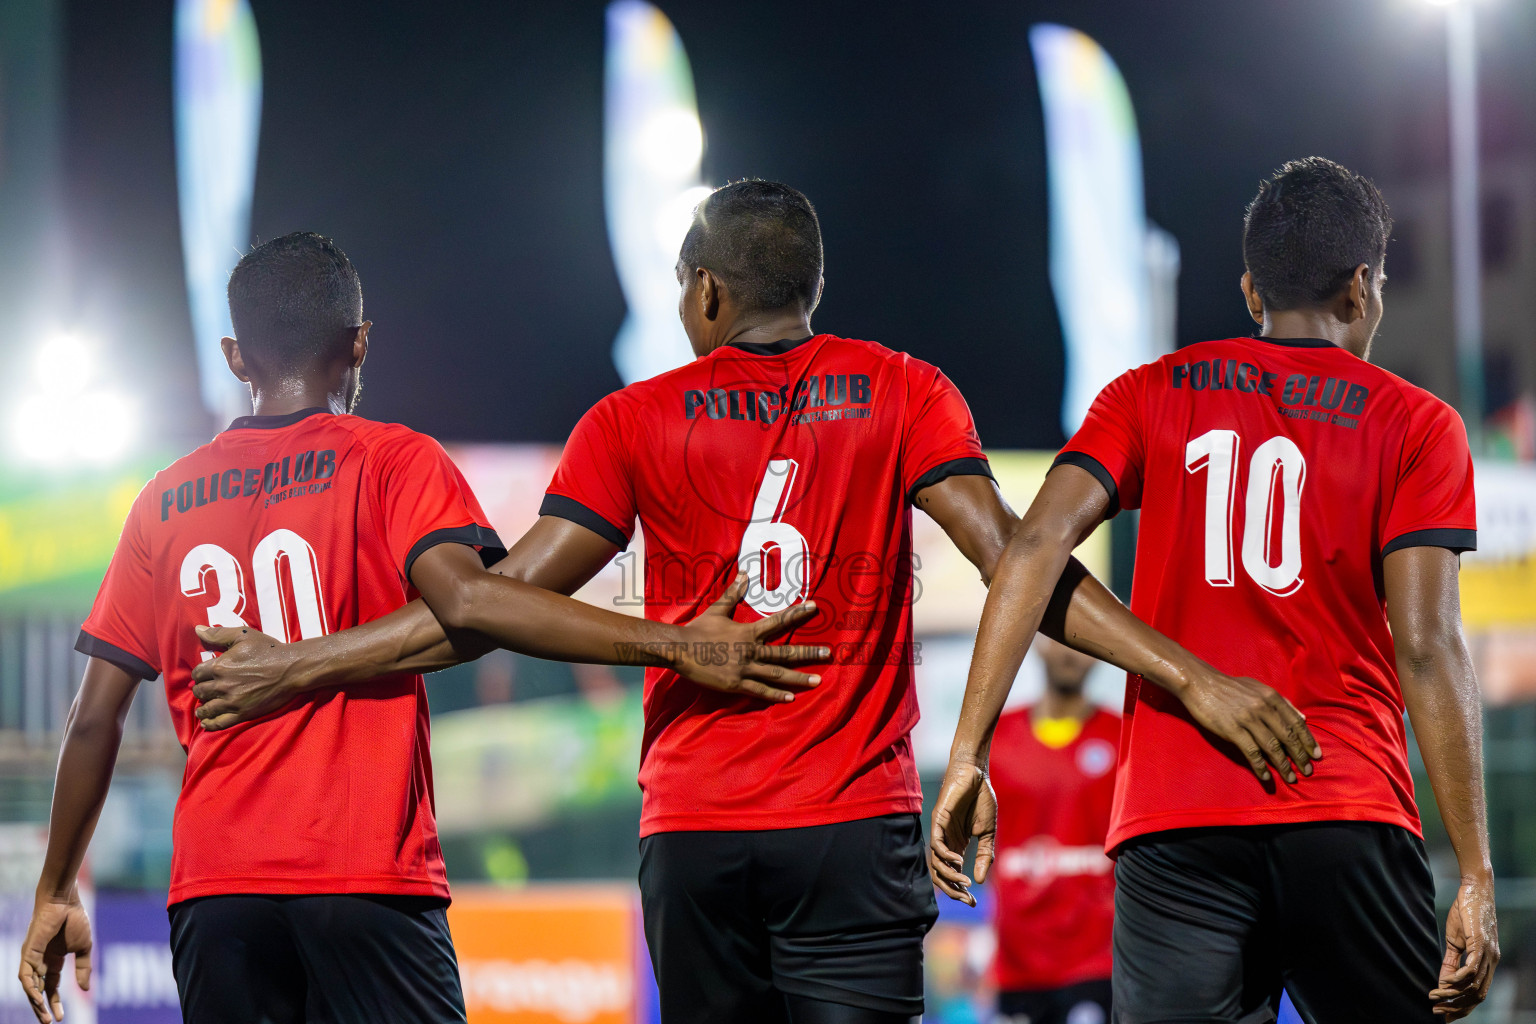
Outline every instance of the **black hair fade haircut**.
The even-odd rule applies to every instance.
[[[328,238],[312,232],[294,232],[258,245],[240,259],[230,276],[227,289],[232,325],[243,356],[251,367],[262,374],[294,374],[312,370],[334,356],[348,339],[348,332],[362,324],[362,294],[359,276],[348,257]]]
[[[1317,306],[1331,299],[1347,284],[1356,267],[1364,264],[1377,274],[1383,267],[1392,220],[1385,200],[1371,180],[1327,159],[1315,156],[1288,162],[1262,185],[1246,211],[1242,252],[1254,286],[1267,309],[1279,311]]]
[[[823,267],[823,247],[817,214],[807,197],[789,185],[757,179],[746,179],[721,186],[700,203],[680,250],[679,267],[685,274],[702,267],[719,276],[743,311],[771,311],[785,308],[797,301],[808,310],[816,303]]]

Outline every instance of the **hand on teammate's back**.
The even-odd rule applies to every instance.
[[[773,645],[766,642],[803,624],[818,613],[815,603],[810,600],[751,623],[736,622],[731,615],[748,591],[748,576],[740,573],[729,587],[707,610],[682,628],[686,639],[675,654],[672,667],[691,682],[723,692],[746,694],[776,703],[793,702],[795,694],[782,686],[813,687],[821,683],[821,676],[792,670],[783,666],[823,661],[832,657],[830,647],[815,645]]]
[[[204,730],[217,731],[278,709],[304,689],[297,679],[298,645],[283,643],[261,631],[245,627],[199,627],[196,634],[207,648],[224,652],[193,667],[193,694],[199,702],[196,714]]]
[[[1460,1020],[1486,998],[1494,970],[1500,958],[1493,881],[1490,877],[1463,880],[1448,916],[1445,930],[1446,950],[1440,971],[1438,987],[1430,993],[1434,1012],[1449,1021]]]
[[[996,798],[984,767],[962,759],[951,759],[933,810],[928,861],[932,880],[939,889],[953,899],[975,906],[976,900],[969,890],[972,880],[964,874],[964,859],[971,840],[977,839],[977,853],[974,868],[976,884],[985,882],[994,856],[997,821]]]
[[[1305,716],[1276,690],[1254,679],[1229,676],[1212,669],[1200,679],[1190,684],[1176,694],[1197,724],[1220,739],[1235,745],[1260,781],[1268,784],[1272,779],[1271,766],[1290,784],[1298,782],[1297,771],[1303,776],[1312,775],[1311,761],[1322,758],[1322,750],[1306,725]]]

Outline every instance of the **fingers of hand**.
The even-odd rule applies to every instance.
[[[234,713],[236,709],[231,702],[221,699],[217,699],[200,704],[195,710],[196,717],[205,721]]]
[[[816,613],[816,605],[814,601],[807,601],[771,615],[756,623],[753,629],[753,636],[758,640],[769,639],[792,629],[811,617]]]
[[[1282,734],[1278,734],[1266,724],[1259,726],[1255,737],[1259,742],[1266,759],[1280,775],[1290,784],[1294,784],[1299,780],[1296,771],[1292,764],[1290,753],[1287,749],[1282,738]]]
[[[1302,775],[1310,775],[1312,771],[1311,764],[1315,743],[1306,727],[1304,718],[1296,708],[1277,693],[1270,699],[1270,707],[1265,716],[1266,723],[1282,744],[1284,752]]]
[[[1252,770],[1262,783],[1270,783],[1272,779],[1268,766],[1260,749],[1251,736],[1244,732],[1237,742],[1240,750]]]
[[[948,897],[956,901],[970,903],[972,898],[964,890],[945,880],[940,876],[936,862],[930,856],[931,877],[935,886]]]
[[[752,663],[747,666],[744,673],[747,677],[763,681],[811,688],[820,684],[822,677],[817,674],[810,674],[785,668],[781,666],[772,664]]]
[[[751,679],[743,679],[738,688],[738,692],[761,698],[776,703],[788,703],[794,701],[794,696],[792,692],[774,688]]]
[[[201,720],[200,724],[204,731],[220,731],[240,722],[238,715],[232,713]]]
[[[754,660],[767,663],[792,664],[800,664],[810,662],[824,662],[831,658],[831,647],[818,645],[760,644],[754,653]]]
[[[30,951],[26,952],[18,976],[34,1013],[40,1021],[47,1022],[47,1002],[42,989],[43,979],[43,970],[40,963],[34,963]]]
[[[994,836],[989,834],[979,838],[977,853],[974,866],[975,881],[978,885],[985,882],[994,858]]]
[[[963,867],[956,867],[943,858],[931,857],[931,869],[934,873],[935,878],[962,892],[967,891],[972,882],[970,878],[964,874]]]
[[[748,583],[748,577],[746,573],[738,573],[724,593],[714,603],[710,608],[711,612],[728,616],[741,601],[746,594]]]
[[[76,951],[75,958],[75,976],[77,985],[84,991],[89,991],[91,975],[91,949],[88,947],[84,949]]]
[[[249,636],[249,630],[239,627],[223,627],[197,626],[196,631],[201,642],[207,647],[226,649],[244,637]]]

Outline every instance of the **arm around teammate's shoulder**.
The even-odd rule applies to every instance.
[[[1413,546],[1392,551],[1382,560],[1388,611],[1402,693],[1439,808],[1457,858],[1461,879],[1446,925],[1446,951],[1437,988],[1430,994],[1437,1012],[1452,1020],[1461,1018],[1485,998],[1500,956],[1483,779],[1481,696],[1461,625],[1457,555],[1444,547]]]

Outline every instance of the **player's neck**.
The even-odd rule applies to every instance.
[[[1035,707],[1035,717],[1045,719],[1075,719],[1081,722],[1086,721],[1092,711],[1092,706],[1087,700],[1082,690],[1064,691],[1048,686],[1042,697]]]
[[[347,413],[347,404],[343,392],[330,390],[321,382],[294,380],[267,385],[252,384],[253,411],[256,416],[282,416],[313,408],[325,408],[334,414],[341,415]]]
[[[768,344],[782,340],[799,340],[813,335],[808,314],[797,310],[732,325],[731,329],[724,333],[720,346],[739,343]]]
[[[1360,333],[1352,325],[1343,323],[1327,311],[1302,309],[1273,312],[1266,309],[1260,336],[1279,340],[1305,338],[1325,340],[1363,359],[1367,358],[1369,347],[1367,338],[1364,342],[1356,336]]]

